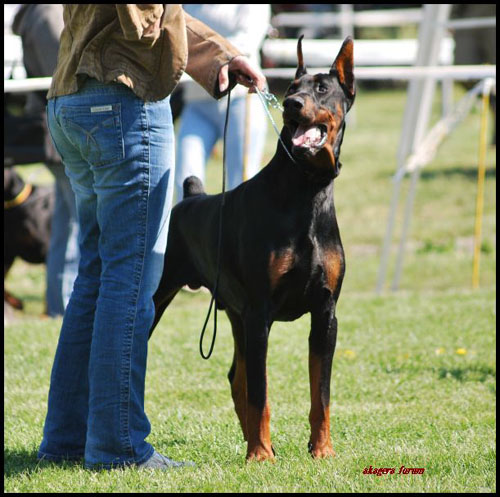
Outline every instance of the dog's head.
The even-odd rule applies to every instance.
[[[353,68],[353,41],[351,37],[346,38],[328,74],[321,73],[314,75],[308,75],[303,59],[301,35],[297,46],[298,65],[295,77],[285,94],[283,120],[291,135],[292,153],[295,157],[325,174],[338,176],[341,165],[339,161],[340,147],[342,142],[346,115],[354,102],[355,92]]]

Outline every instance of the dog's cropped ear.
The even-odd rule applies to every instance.
[[[353,48],[353,40],[349,35],[344,41],[340,50],[330,70],[330,74],[337,76],[337,77],[345,92],[347,97],[353,100],[355,95],[354,77]]]
[[[302,46],[302,40],[304,36],[305,35],[301,35],[298,41],[297,50],[298,65],[295,76],[295,79],[297,79],[306,74],[307,74],[307,70],[304,63],[303,59]]]

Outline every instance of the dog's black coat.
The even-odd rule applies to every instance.
[[[248,443],[247,458],[260,460],[274,457],[269,432],[269,407],[267,399],[266,360],[268,335],[273,321],[293,321],[307,312],[311,312],[310,355],[311,409],[310,413],[311,433],[309,448],[314,457],[333,456],[329,432],[329,404],[331,368],[337,333],[335,309],[344,273],[344,255],[335,214],[333,198],[333,180],[340,171],[339,153],[343,135],[345,114],[355,99],[352,54],[352,40],[347,38],[328,74],[308,75],[302,60],[301,39],[298,46],[299,63],[295,79],[288,89],[284,103],[282,139],[295,158],[291,160],[279,142],[271,162],[257,175],[225,195],[221,262],[217,301],[219,307],[225,309],[231,322],[235,341],[234,359],[229,375],[233,398],[244,436]],[[193,288],[203,286],[212,289],[216,276],[217,248],[221,195],[205,195],[201,181],[191,176],[184,183],[184,200],[172,209],[164,271],[155,299],[156,314],[151,333],[174,296],[186,284]]]
[[[29,197],[19,205],[4,207],[4,279],[17,256],[30,263],[45,263],[49,247],[51,223],[54,207],[55,196],[53,188],[33,185]],[[11,168],[4,168],[4,202],[8,202],[14,199],[22,192],[26,185],[20,176]],[[4,290],[4,299],[17,308],[22,308],[22,303]]]

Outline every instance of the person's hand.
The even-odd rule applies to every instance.
[[[235,75],[237,83],[241,84],[246,87],[250,88],[249,93],[255,93],[255,85],[259,90],[263,91],[266,85],[266,79],[262,72],[252,64],[250,62],[248,58],[243,56],[236,56],[227,64],[221,67],[218,78],[220,91],[223,92],[229,87],[229,71]]]

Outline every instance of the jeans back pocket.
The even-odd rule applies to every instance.
[[[89,106],[61,106],[61,123],[67,137],[79,151],[83,159],[87,161],[91,166],[98,167],[110,164],[124,159],[125,154],[121,120],[121,103]]]

